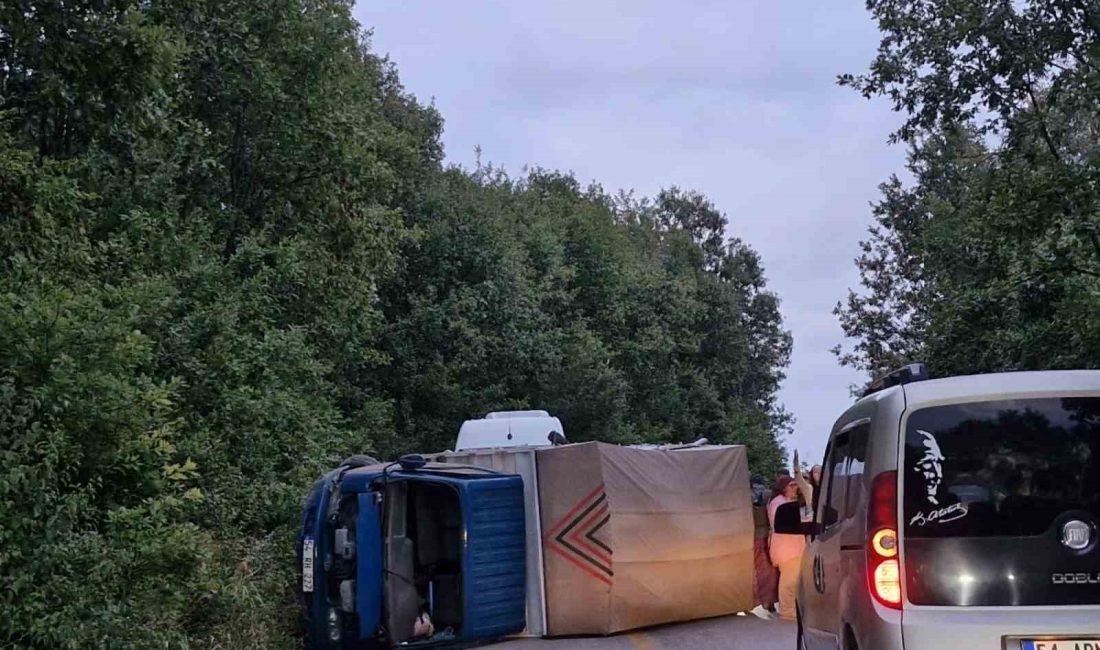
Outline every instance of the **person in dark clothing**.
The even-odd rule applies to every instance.
[[[762,477],[754,476],[751,481],[753,500],[754,538],[754,613],[761,617],[769,617],[767,612],[772,612],[778,600],[779,571],[770,560],[769,546],[770,527],[768,517],[767,504],[770,499],[770,492]]]

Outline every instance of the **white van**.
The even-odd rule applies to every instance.
[[[803,559],[797,598],[797,647],[801,650],[965,650],[988,648],[1007,650],[1083,650],[1100,648],[1100,370],[1019,372],[930,379],[924,364],[914,364],[880,379],[835,423],[826,452],[813,522],[802,523],[797,502],[780,506],[775,515],[775,532],[811,535]]]
[[[530,446],[537,447],[565,443],[564,430],[559,419],[542,410],[491,412],[482,419],[467,420],[461,426],[454,451],[493,448]]]

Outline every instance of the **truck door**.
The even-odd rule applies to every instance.
[[[463,480],[464,521],[466,537],[463,577],[466,615],[462,637],[468,640],[487,639],[520,632],[525,628],[526,585],[525,512],[522,477],[516,475],[489,475]]]
[[[392,647],[415,639],[415,621],[422,612],[428,614],[436,631],[433,640],[463,643],[489,640],[521,631],[525,628],[526,546],[522,477],[473,468],[446,470],[432,467],[432,471],[404,471],[391,474],[385,489],[385,516],[381,554],[384,559],[381,600],[384,635]]]
[[[359,636],[364,639],[374,637],[381,619],[382,597],[382,549],[381,522],[379,508],[379,493],[373,492],[358,493],[358,518],[356,524],[356,545],[358,558],[356,569],[356,608],[359,621]]]

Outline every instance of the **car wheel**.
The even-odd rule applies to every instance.
[[[801,620],[800,610],[796,609],[796,650],[806,650],[804,641],[802,621]]]
[[[850,626],[845,626],[844,633],[844,650],[859,650],[859,645],[855,638],[854,632]]]

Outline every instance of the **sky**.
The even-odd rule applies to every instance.
[[[572,171],[582,182],[597,181],[609,192],[624,189],[646,197],[672,185],[705,193],[729,218],[728,235],[738,237],[760,253],[770,289],[780,297],[783,320],[795,339],[792,360],[778,398],[797,418],[787,448],[799,450],[804,461],[820,462],[832,423],[853,402],[848,388],[867,379],[858,372],[840,367],[830,349],[844,338],[832,309],[859,280],[853,261],[871,220],[870,203],[878,197],[877,185],[904,167],[904,148],[887,145],[888,136],[902,121],[885,100],[866,100],[853,90],[835,85],[836,74],[865,71],[878,46],[878,31],[860,1],[816,2],[805,0],[554,1],[498,0],[361,0],[354,16],[373,33],[373,50],[394,60],[406,89],[422,101],[434,103],[445,119],[444,145],[448,162],[473,168],[479,146],[482,160],[519,175],[525,166]]]

